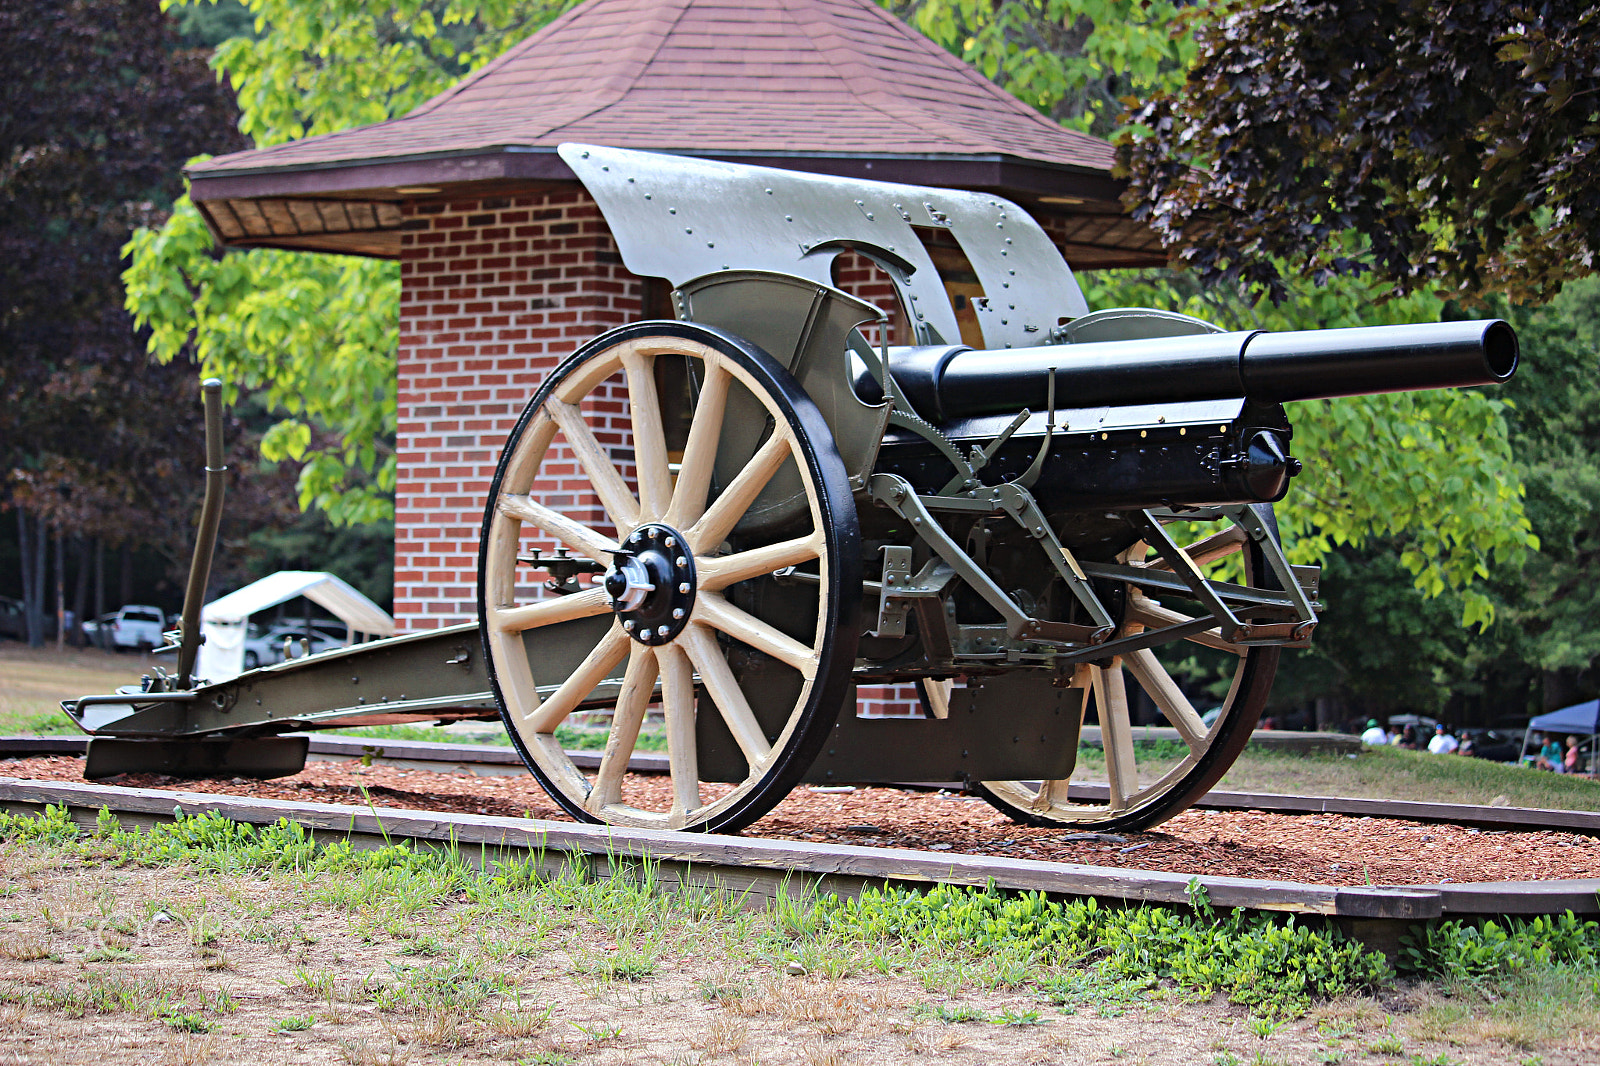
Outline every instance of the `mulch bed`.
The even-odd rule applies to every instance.
[[[1570,833],[1498,831],[1370,817],[1190,810],[1148,832],[1124,834],[1124,840],[1065,840],[1071,829],[1038,829],[1015,824],[980,798],[874,787],[839,793],[800,787],[744,834],[757,837],[942,851],[1172,872],[1273,879],[1327,885],[1397,885],[1600,877],[1600,840]],[[105,784],[315,802],[567,820],[530,776],[477,777],[354,763],[310,762],[300,774],[271,781],[179,781],[159,775],[121,775]],[[0,776],[42,780],[81,780],[83,760],[65,755],[0,760]],[[630,774],[626,789],[642,794],[670,787],[664,778]]]

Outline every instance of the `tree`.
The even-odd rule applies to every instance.
[[[1191,35],[1173,30],[1186,3],[1179,0],[882,0],[883,6],[1021,100],[1065,126],[1108,137],[1118,126],[1126,95],[1143,95],[1180,77],[1197,55]]]
[[[150,352],[163,362],[191,355],[227,384],[230,404],[242,389],[255,390],[282,418],[262,437],[261,454],[270,461],[301,460],[299,498],[302,509],[321,508],[338,524],[379,522],[392,515],[399,280],[396,264],[347,256],[262,250],[216,256],[204,222],[185,196],[162,227],[141,229],[127,245],[126,306],[150,333]],[[256,19],[257,38],[233,37],[219,45],[210,63],[237,93],[241,129],[258,147],[372,123],[405,113],[482,65],[572,4],[573,0],[324,0],[244,0]],[[166,11],[198,6],[210,0],[161,0]]]
[[[6,5],[0,13],[0,205],[0,396],[0,500],[16,511],[23,558],[23,583],[32,641],[41,641],[46,538],[70,534],[119,540],[154,535],[153,518],[176,506],[178,455],[192,455],[173,411],[194,406],[191,369],[151,369],[121,303],[119,248],[135,225],[155,219],[177,192],[176,166],[201,146],[233,142],[231,102],[213,83],[202,57],[177,48],[167,19],[141,0],[75,0]]]
[[[1133,110],[1138,129],[1122,136],[1121,150],[1131,183],[1126,202],[1205,283],[1241,281],[1281,302],[1290,296],[1287,270],[1318,280],[1372,272],[1395,293],[1439,290],[1474,302],[1492,290],[1524,302],[1544,302],[1566,281],[1595,271],[1600,238],[1600,8],[1590,0],[1234,0],[1192,21],[1200,54],[1181,87],[1158,93]]]

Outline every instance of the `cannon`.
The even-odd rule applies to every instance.
[[[1147,828],[1181,811],[1216,783],[1242,750],[1267,701],[1281,649],[1307,647],[1318,622],[1317,569],[1288,563],[1271,511],[1298,473],[1285,401],[1505,381],[1518,364],[1517,337],[1502,320],[1281,333],[1228,332],[1193,317],[1152,309],[1090,310],[1060,252],[1022,208],[992,195],[812,175],[585,145],[564,145],[560,154],[598,202],[631,272],[671,283],[674,319],[628,324],[589,341],[541,382],[509,435],[484,505],[476,623],[340,649],[220,680],[190,679],[199,600],[191,593],[178,676],[154,675],[138,690],[63,702],[64,710],[92,736],[87,772],[289,773],[304,761],[304,730],[351,725],[499,717],[531,772],[573,818],[633,827],[733,832],[754,822],[801,782],[960,782],[1020,822],[1110,830]],[[665,722],[670,780],[644,788],[624,772],[647,719]],[[922,717],[874,720],[853,714],[857,687],[916,684]],[[583,768],[556,738],[572,715],[600,716],[609,726],[598,768]],[[870,263],[893,294],[891,311],[841,290],[833,275],[844,255]],[[1106,786],[1068,788],[1083,741],[1104,749]],[[1173,730],[1166,746],[1140,743],[1141,719]],[[555,487],[577,474],[593,489],[581,497]]]

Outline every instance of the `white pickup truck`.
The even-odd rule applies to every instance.
[[[164,643],[162,635],[165,617],[160,608],[146,605],[124,605],[104,624],[110,629],[106,645],[114,650],[129,649],[149,649],[159,647]]]

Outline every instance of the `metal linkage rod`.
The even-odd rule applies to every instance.
[[[181,624],[181,641],[178,664],[177,685],[180,690],[190,688],[200,641],[200,617],[214,553],[225,493],[227,468],[224,464],[222,429],[221,381],[212,377],[202,383],[206,433],[206,491],[187,584]]]

